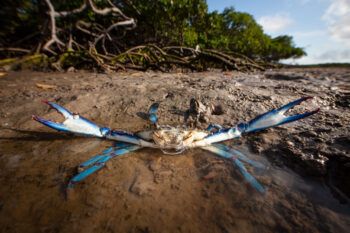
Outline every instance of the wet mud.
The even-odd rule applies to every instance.
[[[350,174],[350,69],[288,69],[249,74],[213,72],[193,73],[177,73],[137,72],[106,74],[98,74],[82,72],[70,73],[10,72],[0,78],[0,232],[347,232],[350,226],[350,184],[348,178]],[[266,169],[258,169],[247,165],[248,170],[267,190],[263,196],[244,179],[232,161],[223,159],[200,149],[194,149],[179,156],[164,155],[158,150],[145,148],[110,160],[105,167],[75,185],[74,189],[67,189],[68,181],[77,174],[77,166],[113,145],[112,141],[58,132],[39,124],[31,119],[32,115],[59,121],[63,118],[41,101],[50,100],[103,126],[133,133],[151,127],[141,116],[155,102],[160,104],[158,116],[160,124],[184,125],[205,129],[209,123],[217,123],[225,127],[231,127],[250,120],[260,114],[283,105],[302,96],[315,96],[313,100],[295,108],[291,114],[313,110],[320,106],[320,112],[308,118],[286,125],[248,134],[243,137],[225,143],[243,152],[249,157],[266,165]]]

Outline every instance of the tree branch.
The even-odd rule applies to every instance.
[[[83,0],[83,4],[78,8],[75,9],[71,11],[67,11],[55,12],[54,16],[57,17],[64,17],[79,13],[83,11],[84,11],[87,6],[87,4],[86,0]]]
[[[60,45],[64,46],[65,44],[61,41],[58,38],[56,34],[56,21],[55,17],[56,11],[55,11],[53,6],[50,0],[45,0],[50,10],[49,13],[51,21],[51,39],[45,43],[44,47],[43,45],[44,50],[46,50],[50,52],[55,55],[57,55],[57,53],[50,49],[50,46],[54,43],[60,44]]]

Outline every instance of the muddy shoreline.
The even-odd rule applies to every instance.
[[[248,232],[294,231],[312,232],[343,231],[349,226],[350,166],[350,69],[325,69],[299,69],[273,70],[248,74],[219,72],[183,73],[136,72],[104,74],[81,72],[72,73],[10,72],[0,77],[0,202],[0,229],[4,232],[220,232],[244,231]],[[324,184],[315,189],[330,193],[335,206],[324,204],[328,214],[334,214],[341,223],[336,224],[323,218],[313,201],[283,191],[275,180],[258,171],[254,174],[269,188],[264,198],[247,185],[230,163],[200,150],[193,150],[182,156],[164,156],[158,151],[146,149],[109,162],[106,167],[77,185],[73,192],[66,192],[67,183],[76,173],[76,166],[112,145],[111,141],[60,133],[40,125],[31,119],[32,115],[62,121],[61,117],[40,101],[49,100],[76,112],[101,126],[132,132],[149,128],[148,122],[138,117],[154,102],[160,103],[158,116],[161,124],[182,125],[195,125],[199,128],[205,128],[210,123],[217,123],[225,127],[232,127],[242,122],[246,122],[260,114],[283,105],[302,96],[315,96],[313,100],[296,108],[293,113],[308,111],[321,107],[320,112],[306,119],[290,124],[250,134],[227,144],[239,147],[258,159],[266,160],[276,172],[290,171],[311,183],[315,180]],[[208,107],[220,109],[220,114],[213,114],[203,120],[194,122],[191,118],[184,122],[184,114],[189,108],[193,97]],[[268,198],[285,200],[278,202],[272,201],[279,207],[270,211]],[[249,215],[251,207],[256,214],[255,218]],[[264,220],[267,211],[272,217]],[[310,219],[320,223],[315,225]]]

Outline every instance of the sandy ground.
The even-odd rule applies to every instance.
[[[137,72],[106,74],[98,74],[82,72],[70,73],[10,72],[0,78],[0,232],[278,232],[346,232],[350,226],[350,182],[348,178],[350,174],[350,69],[296,69],[292,70],[276,70],[250,74],[213,72],[193,73],[175,73]],[[231,127],[250,120],[260,114],[283,105],[302,96],[315,96],[313,100],[295,109],[294,113],[321,108],[320,112],[306,119],[293,123],[249,134],[244,137],[225,143],[239,149],[252,158],[266,164],[269,169],[262,171],[246,166],[266,189],[266,194],[262,195],[247,183],[230,160],[225,160],[200,149],[189,151],[180,156],[163,155],[159,150],[145,149],[127,154],[109,161],[106,167],[77,184],[73,190],[67,190],[68,181],[77,174],[76,166],[113,145],[112,141],[61,133],[41,125],[31,119],[32,114],[47,119],[63,120],[58,114],[40,101],[50,100],[103,126],[133,133],[150,127],[148,122],[139,117],[154,102],[160,103],[159,116],[160,124],[189,125],[204,129],[210,123],[218,123],[225,127]],[[185,117],[192,98],[218,111],[199,122]]]

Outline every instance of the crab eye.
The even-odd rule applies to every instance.
[[[183,140],[187,140],[188,138],[192,137],[192,132],[190,132],[185,136],[184,135]]]
[[[157,133],[158,132],[153,132],[154,136],[160,139],[165,139]]]

